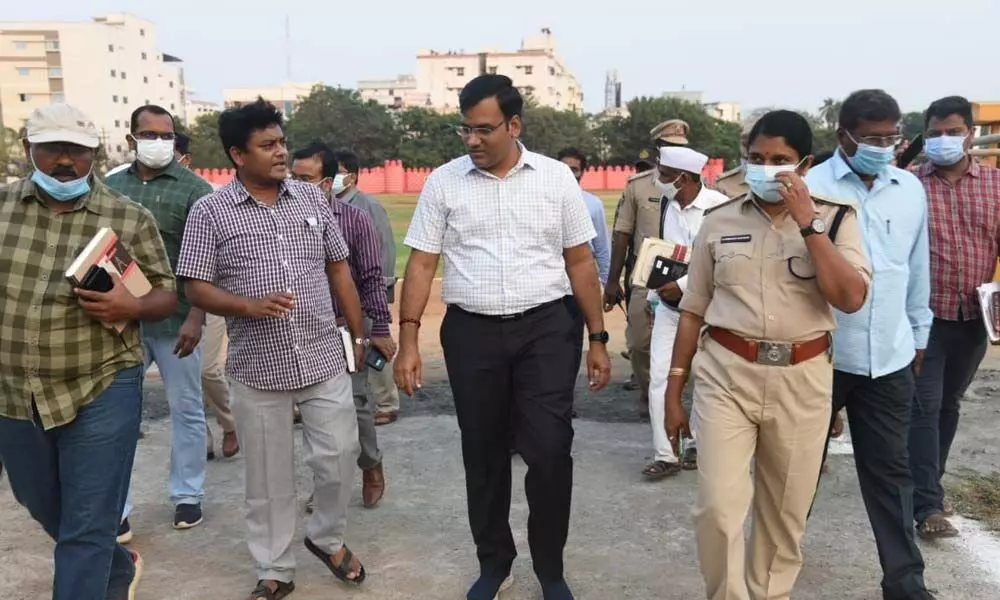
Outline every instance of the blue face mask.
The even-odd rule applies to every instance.
[[[967,136],[939,136],[925,139],[924,151],[928,158],[933,164],[941,166],[950,166],[960,162],[965,155],[964,143]]]
[[[895,147],[892,146],[886,147],[875,146],[867,144],[858,144],[857,151],[853,157],[848,157],[849,163],[855,170],[864,175],[869,175],[873,176],[878,174],[891,164],[895,156]]]
[[[65,182],[61,181],[42,172],[35,166],[32,156],[32,163],[35,167],[30,179],[48,195],[55,200],[59,202],[70,202],[88,193],[90,190],[88,179],[90,174],[81,178]]]
[[[775,178],[781,172],[794,172],[799,165],[768,165],[746,164],[745,182],[753,194],[762,201],[769,204],[775,204],[783,202],[779,190],[783,184]]]

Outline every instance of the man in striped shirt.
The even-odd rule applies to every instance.
[[[341,230],[349,250],[348,261],[365,316],[366,328],[371,333],[371,345],[390,361],[395,352],[395,345],[390,334],[391,313],[388,306],[386,288],[383,279],[379,236],[369,215],[363,210],[336,199],[331,193],[332,180],[339,167],[334,155],[325,144],[315,143],[293,153],[292,174],[297,180],[317,185],[331,202],[332,213]],[[363,361],[351,375],[353,394],[357,415],[361,452],[357,465],[363,470],[363,500],[365,508],[374,508],[383,496],[385,487],[381,451],[378,447],[374,418],[375,399],[371,397],[368,381],[369,370]]]
[[[917,378],[909,441],[910,465],[914,483],[914,516],[920,536],[930,539],[955,536],[959,533],[947,518],[951,513],[940,482],[958,425],[960,401],[985,355],[987,344],[976,288],[993,278],[1000,236],[1000,170],[976,163],[968,154],[973,134],[972,105],[965,98],[954,96],[940,99],[931,104],[925,115],[924,151],[929,160],[916,173],[927,194],[930,255],[930,305],[934,315],[922,369]]]

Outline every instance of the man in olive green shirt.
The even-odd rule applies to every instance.
[[[172,420],[170,470],[168,488],[170,500],[175,507],[174,529],[188,529],[201,524],[205,474],[207,466],[205,413],[202,395],[202,348],[200,343],[204,321],[204,311],[191,307],[179,288],[177,310],[168,318],[159,322],[142,322],[142,341],[146,351],[146,366],[156,363],[163,382]],[[171,114],[160,106],[146,105],[132,112],[128,142],[137,159],[126,169],[107,177],[107,185],[150,211],[156,219],[172,267],[176,267],[188,212],[197,200],[213,191],[210,184],[177,162],[174,152],[175,131]],[[128,518],[132,507],[130,492],[119,532],[122,542],[131,538],[131,529]]]
[[[175,281],[160,234],[150,212],[109,189],[91,174],[100,137],[91,119],[67,104],[51,104],[38,109],[29,118],[24,148],[35,169],[30,178],[0,186],[0,276],[5,290],[0,296],[0,455],[16,498],[56,542],[52,600],[123,600],[134,596],[142,564],[138,556],[116,543],[114,534],[123,505],[138,438],[142,404],[141,371],[144,355],[138,323],[165,318],[176,309]],[[152,291],[138,299],[112,274],[113,289],[103,293],[74,288],[63,273],[102,227],[110,227],[152,285]],[[129,323],[120,334],[101,323]],[[17,589],[9,589],[3,597],[20,597]]]

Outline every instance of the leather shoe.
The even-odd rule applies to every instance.
[[[375,507],[383,497],[386,485],[383,470],[383,466],[380,464],[373,468],[363,470],[363,486],[362,491],[364,507],[369,509]]]

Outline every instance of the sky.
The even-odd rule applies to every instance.
[[[6,2],[0,20],[79,20],[123,10],[155,22],[161,51],[183,58],[187,80],[199,98],[221,102],[223,88],[275,85],[286,79],[286,58],[290,49],[293,81],[322,81],[333,86],[354,87],[359,79],[389,78],[415,70],[415,53],[421,49],[478,51],[488,47],[518,49],[522,39],[544,27],[552,29],[560,56],[582,84],[587,112],[597,112],[603,107],[605,75],[610,69],[618,69],[624,99],[682,89],[703,91],[703,101],[741,102],[745,114],[754,107],[771,106],[816,110],[826,96],[841,99],[856,88],[881,87],[897,98],[904,111],[921,110],[938,97],[959,93],[974,101],[1000,101],[997,48],[989,43],[1000,29],[1000,1],[996,0],[688,0],[654,0],[623,4],[594,0],[499,0],[492,2],[445,0],[402,1],[301,0],[277,3],[258,0],[175,0],[155,2],[148,0],[50,0],[44,3]],[[291,44],[285,44],[285,15],[290,20]]]

